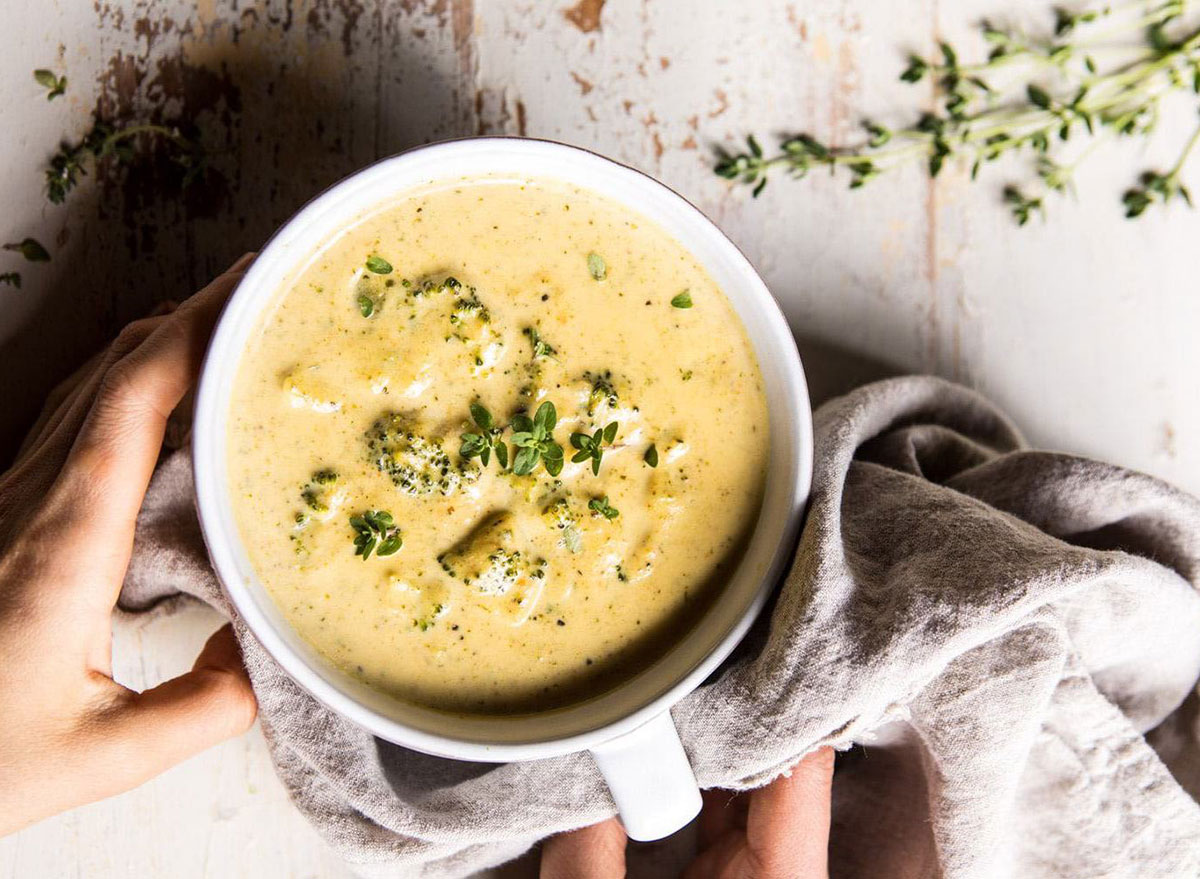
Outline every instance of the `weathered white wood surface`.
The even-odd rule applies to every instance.
[[[900,122],[915,94],[895,81],[905,50],[930,48],[936,36],[962,37],[986,13],[1035,22],[1050,2],[811,0],[727,3],[692,0],[475,0],[267,0],[41,2],[13,0],[0,6],[0,160],[0,234],[5,242],[34,234],[56,253],[50,265],[21,265],[7,253],[0,270],[22,269],[25,289],[0,288],[0,454],[9,454],[47,387],[116,328],[162,298],[181,298],[239,253],[259,245],[272,228],[319,188],[379,156],[425,141],[478,132],[528,133],[585,145],[651,172],[699,204],[746,250],[786,309],[822,396],[862,373],[826,352],[826,342],[904,370],[933,372],[977,386],[1007,407],[1037,444],[1102,456],[1200,490],[1199,216],[1177,206],[1129,224],[1120,217],[1118,195],[1142,165],[1167,162],[1193,111],[1182,110],[1143,157],[1103,146],[1081,180],[1079,200],[1053,203],[1048,222],[1017,229],[997,202],[1003,174],[970,186],[956,168],[932,184],[918,167],[853,192],[821,175],[798,185],[774,182],[756,203],[710,175],[711,146],[753,130],[765,135],[802,129],[829,140],[853,139],[864,114]],[[337,877],[345,873],[286,801],[257,731],[188,762],[136,792],[60,817],[0,842],[0,876]],[[163,167],[91,177],[61,208],[45,203],[40,170],[60,137],[81,135],[95,110],[110,118],[194,122],[204,133],[227,184],[179,196]],[[118,623],[118,675],[133,685],[151,684],[186,668],[216,619],[199,611]],[[44,65],[68,74],[66,98],[46,103],[29,72]]]

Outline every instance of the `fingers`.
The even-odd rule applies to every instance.
[[[685,879],[828,879],[828,849],[834,752],[829,748],[823,748],[802,759],[790,772],[765,787],[746,794],[733,795],[725,791],[706,791],[704,810],[701,817],[701,853],[685,872]]]
[[[828,848],[831,808],[831,789],[835,755],[832,748],[824,747],[806,756],[792,770],[789,776],[783,776],[751,795],[747,823],[747,841],[749,849],[765,877],[826,877],[828,873]]]
[[[732,830],[745,831],[750,796],[740,795],[735,792],[721,789],[702,790],[703,807],[699,817],[699,845],[702,850],[712,846],[727,833]]]
[[[110,366],[147,338],[155,328],[165,320],[167,312],[161,311],[161,305],[153,316],[131,323],[107,349],[98,352],[48,394],[43,409],[16,458],[17,463],[41,450],[77,407],[88,407],[87,401],[95,394],[99,381]]]
[[[106,371],[93,404],[51,494],[49,514],[66,549],[86,552],[96,562],[89,579],[110,584],[109,598],[114,598],[127,564],[137,515],[160,451],[167,418],[193,382],[214,323],[223,304],[239,281],[250,257],[244,257],[228,271],[170,315],[146,319],[129,326],[115,344],[116,351],[127,351]]]
[[[258,709],[232,628],[228,623],[211,636],[195,662],[192,671],[139,694],[133,694],[115,711],[105,716],[99,731],[111,752],[111,759],[128,773],[117,786],[126,789],[137,785],[178,763],[224,740],[243,733],[252,725]]]
[[[540,879],[622,879],[625,875],[625,850],[627,839],[623,828],[615,817],[597,824],[552,837],[542,844]]]

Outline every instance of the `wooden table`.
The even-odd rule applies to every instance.
[[[1121,218],[1118,197],[1136,169],[1169,160],[1193,109],[1171,116],[1146,155],[1102,145],[1080,179],[1080,196],[1053,202],[1048,220],[1018,229],[998,202],[1004,172],[970,185],[963,168],[951,167],[933,184],[918,166],[854,192],[821,174],[796,185],[775,182],[756,202],[711,175],[711,148],[754,130],[766,135],[803,129],[832,142],[855,140],[864,115],[901,122],[915,95],[895,80],[907,50],[931,51],[938,35],[962,40],[986,12],[1041,22],[1050,3],[812,0],[727,3],[680,0],[512,0],[402,0],[374,3],[290,0],[101,0],[97,4],[24,0],[0,8],[0,106],[4,107],[0,231],[5,242],[33,235],[54,252],[51,263],[31,265],[6,254],[0,270],[21,269],[23,289],[0,288],[0,450],[7,458],[48,388],[116,329],[161,299],[184,297],[241,252],[258,247],[273,228],[319,189],[372,160],[421,142],[477,133],[529,134],[581,144],[648,171],[696,202],[744,248],[788,312],[819,399],[876,371],[863,357],[897,370],[934,372],[981,389],[1007,408],[1036,444],[1106,457],[1200,491],[1200,280],[1200,216],[1178,206],[1130,223]],[[288,803],[257,731],[210,751],[130,794],[68,814],[0,841],[0,876],[334,877],[346,874]],[[224,180],[181,193],[166,161],[91,176],[60,207],[46,203],[41,173],[60,138],[81,136],[94,114],[195,124]],[[200,610],[117,622],[117,676],[134,686],[154,683],[186,668],[217,619]],[[70,78],[66,96],[48,103],[30,72],[51,66]]]

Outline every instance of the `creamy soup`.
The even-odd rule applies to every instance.
[[[230,476],[238,524],[253,564],[268,591],[299,634],[337,666],[395,697],[451,711],[485,713],[545,710],[597,695],[641,668],[683,637],[731,572],[758,515],[768,449],[768,413],[754,353],[730,304],[693,256],[657,226],[618,204],[565,183],[481,179],[420,190],[369,215],[331,240],[275,297],[240,364],[231,407]]]

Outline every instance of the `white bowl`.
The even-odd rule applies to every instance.
[[[667,711],[711,674],[745,635],[790,561],[810,484],[812,463],[812,426],[806,383],[792,335],[775,301],[747,259],[700,211],[671,190],[646,175],[582,149],[542,140],[491,137],[457,140],[426,146],[380,161],[335,184],[304,207],[278,231],[256,259],[225,308],[209,346],[199,385],[193,443],[197,509],[212,563],[233,605],[260,643],[295,680],[322,703],[385,740],[426,753],[462,760],[500,762],[545,758],[581,750],[591,750],[610,787],[629,835],[636,839],[660,838],[687,823],[699,809],[699,792]],[[437,181],[498,175],[513,179],[556,179],[580,186],[623,204],[657,223],[695,255],[727,296],[744,325],[760,364],[770,415],[770,459],[760,516],[741,560],[725,588],[690,632],[632,679],[581,704],[537,714],[496,717],[454,715],[393,699],[335,668],[297,635],[263,587],[245,550],[235,522],[227,472],[227,427],[230,398],[241,356],[273,296],[333,235],[385,201]]]

